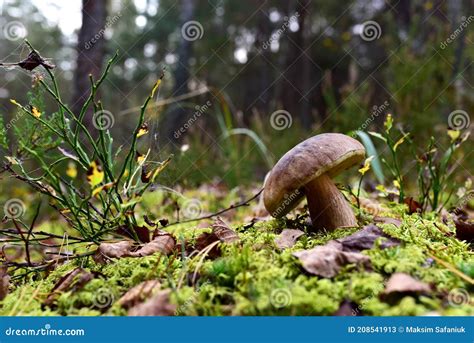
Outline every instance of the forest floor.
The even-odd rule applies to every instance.
[[[157,249],[153,254],[137,257],[115,242],[100,247],[102,254],[75,259],[52,267],[46,272],[32,273],[22,278],[12,278],[9,293],[0,305],[0,315],[87,315],[376,315],[474,315],[473,296],[474,258],[470,244],[457,238],[456,227],[450,215],[407,213],[407,206],[385,201],[366,201],[358,212],[360,228],[339,229],[333,232],[311,232],[304,204],[282,220],[262,215],[262,208],[257,202],[222,213],[222,221],[212,219],[163,227],[158,237],[172,238],[170,247]],[[185,195],[199,200],[204,214],[215,212],[251,195],[255,190],[225,190],[216,185],[206,185]],[[163,194],[147,198],[143,206],[153,214],[171,206]],[[42,224],[44,230],[57,224],[46,222]]]

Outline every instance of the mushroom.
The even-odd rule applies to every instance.
[[[365,156],[364,146],[356,140],[346,135],[335,133],[325,133],[310,138],[302,142],[287,152],[276,164],[272,169],[264,184],[264,203],[267,210],[273,217],[280,218],[289,212],[306,196],[310,215],[313,227],[317,229],[326,229],[331,230],[341,227],[353,227],[357,225],[356,219],[351,207],[331,179],[344,170],[361,162]]]

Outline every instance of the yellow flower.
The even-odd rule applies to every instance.
[[[400,189],[400,182],[398,180],[394,180],[393,183],[394,186],[398,189]]]
[[[148,125],[147,123],[143,123],[140,127],[136,135],[137,139],[138,138],[148,133],[149,132]]]
[[[31,111],[34,117],[39,118],[40,118],[41,114],[42,114],[37,108],[33,106],[31,109]]]
[[[369,169],[370,171],[371,161],[373,160],[374,156],[369,156],[364,162],[364,163],[363,167],[358,170],[361,175],[365,175],[365,174]]]
[[[93,187],[94,187],[102,182],[104,178],[104,172],[101,166],[100,166],[98,162],[94,161],[92,161],[87,172],[87,179],[92,188]]]
[[[68,163],[68,166],[66,171],[66,175],[73,179],[75,179],[77,176],[77,171],[76,164],[72,161]]]
[[[461,132],[460,130],[448,130],[447,133],[450,138],[451,138],[451,142],[453,142],[457,140],[460,136]]]

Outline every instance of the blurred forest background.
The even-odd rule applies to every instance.
[[[27,38],[37,50],[55,64],[63,96],[74,109],[79,109],[89,89],[88,73],[99,77],[111,55],[118,50],[119,58],[100,94],[106,110],[113,114],[114,124],[112,130],[118,144],[126,144],[130,139],[140,105],[165,67],[165,78],[158,98],[147,114],[150,132],[143,144],[160,161],[172,153],[176,156],[161,181],[168,185],[193,185],[222,180],[231,186],[261,181],[274,162],[293,145],[312,135],[323,132],[349,133],[353,130],[375,130],[382,125],[387,113],[392,113],[396,125],[402,125],[404,132],[409,132],[418,146],[425,148],[431,135],[437,138],[436,144],[446,144],[450,113],[454,111],[474,112],[473,18],[474,0],[379,0],[335,1],[167,0],[122,0],[25,1],[3,0],[1,10],[0,62],[18,62],[29,54],[22,38]],[[26,104],[32,81],[31,73],[8,67],[0,72],[0,111],[5,123],[10,122],[16,113],[9,98]],[[459,183],[469,176],[473,166],[472,139],[465,146]],[[45,95],[46,107],[55,110],[51,99]],[[403,171],[409,174],[411,166],[407,161]],[[92,113],[85,118],[91,126]]]

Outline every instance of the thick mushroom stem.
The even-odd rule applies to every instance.
[[[309,182],[304,188],[308,204],[309,211],[313,227],[318,230],[324,229],[329,230],[333,230],[340,227],[352,227],[357,226],[357,221],[351,207],[328,175],[324,174]]]

